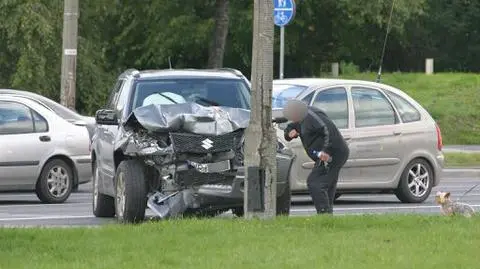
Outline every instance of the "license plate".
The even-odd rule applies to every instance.
[[[189,160],[189,164],[195,168],[198,171],[202,173],[217,173],[226,171],[230,170],[230,163],[229,159],[224,161],[213,163],[198,163],[190,161]]]

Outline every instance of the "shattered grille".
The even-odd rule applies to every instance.
[[[174,147],[175,152],[180,153],[211,153],[222,152],[231,150],[235,150],[237,148],[243,133],[243,130],[217,136],[212,136],[188,133],[171,133],[171,140]]]

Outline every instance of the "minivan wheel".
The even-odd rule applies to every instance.
[[[115,177],[115,211],[117,220],[121,223],[136,223],[144,221],[147,202],[147,186],[146,179],[142,163],[135,160],[124,160],[118,166]]]
[[[426,200],[430,194],[432,189],[433,181],[433,171],[429,163],[422,159],[414,159],[407,165],[401,176],[398,187],[395,192],[398,199],[404,203],[420,203]]]
[[[99,192],[99,172],[96,160],[93,164],[93,189],[92,187],[93,195],[93,199],[92,208],[94,216],[99,217],[115,217],[115,201],[113,197],[103,194]]]
[[[48,161],[43,168],[39,178],[37,182],[35,191],[38,198],[44,203],[62,203],[66,201],[70,195],[72,190],[73,184],[73,175],[72,168],[64,161],[60,159],[53,159]]]

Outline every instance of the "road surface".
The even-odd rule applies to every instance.
[[[91,212],[91,184],[80,185],[79,192],[73,194],[65,204],[45,205],[40,203],[34,194],[0,194],[0,226],[7,227],[28,226],[96,226],[108,223],[114,223],[113,219],[94,218]],[[433,203],[434,195],[437,190],[450,191],[453,199],[459,198],[465,192],[476,184],[480,183],[480,178],[475,177],[444,178],[440,186],[434,188],[428,200],[421,204],[401,204],[394,195],[345,195],[340,197],[335,205],[334,214],[342,214],[410,213],[439,214],[439,207]],[[293,199],[291,216],[306,216],[314,214],[314,208],[309,197],[296,195]],[[480,185],[461,199],[470,204],[480,211]],[[225,213],[220,217],[232,217],[232,213]]]

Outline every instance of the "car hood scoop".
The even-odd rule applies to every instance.
[[[171,104],[152,104],[136,108],[129,116],[123,125],[126,129],[130,128],[135,129],[141,126],[148,131],[153,132],[186,132],[207,135],[220,135],[233,132],[239,129],[243,129],[247,128],[250,118],[250,111],[245,109],[219,106],[205,106],[192,102],[187,103]]]

